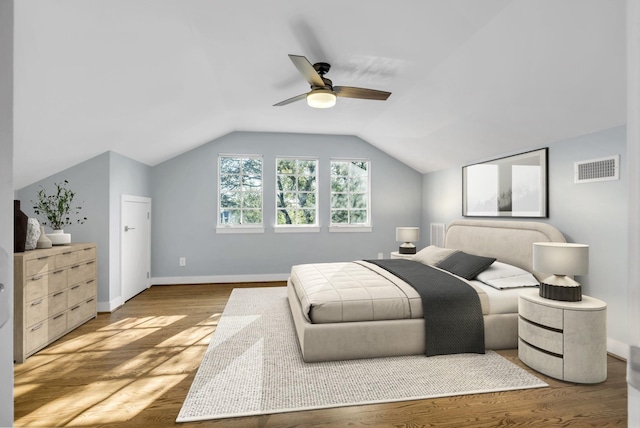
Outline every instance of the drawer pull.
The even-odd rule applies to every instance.
[[[32,308],[33,307],[38,305],[42,303],[43,301],[43,299],[38,300],[40,301],[35,301],[31,303]]]
[[[89,262],[85,263],[88,265],[95,263],[95,261],[91,261]]]
[[[34,332],[38,330],[43,327],[44,324],[42,323],[36,326],[31,329],[31,332]]]
[[[85,251],[90,251],[93,249],[90,247],[82,249]]]
[[[64,272],[64,270],[60,270],[53,272],[53,274],[59,274]]]
[[[56,316],[53,317],[53,320],[56,320],[64,316],[64,313],[60,314]]]
[[[78,309],[79,309],[80,306],[78,305],[74,307],[69,310],[74,311]]]
[[[73,267],[72,265],[70,269],[76,269],[80,267],[80,265],[74,265]]]
[[[44,277],[42,276],[37,276],[32,278],[32,282],[38,281]]]
[[[90,298],[90,299],[85,302],[88,303],[89,303],[93,301],[94,299],[95,298]]]
[[[68,255],[72,253],[73,252],[64,252],[61,254],[66,255]]]
[[[37,258],[37,260],[44,260],[49,258],[49,256],[45,256]]]
[[[56,293],[53,295],[54,298],[59,296],[63,294],[65,294],[61,291]]]
[[[88,280],[86,283],[86,284],[90,284],[90,283],[94,282],[93,278],[92,280]]]
[[[80,285],[76,285],[76,286],[71,287],[71,290],[74,290],[80,287]]]

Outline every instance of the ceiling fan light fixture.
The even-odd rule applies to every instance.
[[[315,89],[307,94],[306,99],[309,106],[315,108],[330,108],[336,105],[336,95],[333,91],[326,89]]]

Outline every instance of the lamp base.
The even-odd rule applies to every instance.
[[[416,247],[414,246],[410,247],[406,247],[401,245],[400,247],[399,245],[399,254],[416,254]]]
[[[539,295],[544,298],[560,301],[575,302],[582,300],[581,287],[580,285],[574,286],[564,286],[549,284],[541,282],[539,288]]]

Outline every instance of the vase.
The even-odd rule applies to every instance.
[[[25,251],[26,240],[28,224],[28,216],[20,210],[20,200],[14,200],[14,253],[19,253]]]
[[[51,248],[52,246],[52,242],[46,235],[44,230],[44,226],[40,226],[40,236],[36,244],[36,248],[38,249]]]
[[[51,241],[53,246],[58,245],[69,245],[70,243],[70,234],[68,233],[64,233],[63,229],[58,229],[60,230],[53,230],[52,233],[48,234],[47,236]]]

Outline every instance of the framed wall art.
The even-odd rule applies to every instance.
[[[463,196],[462,207],[464,217],[497,217],[548,218],[548,147],[537,150],[462,167]]]

